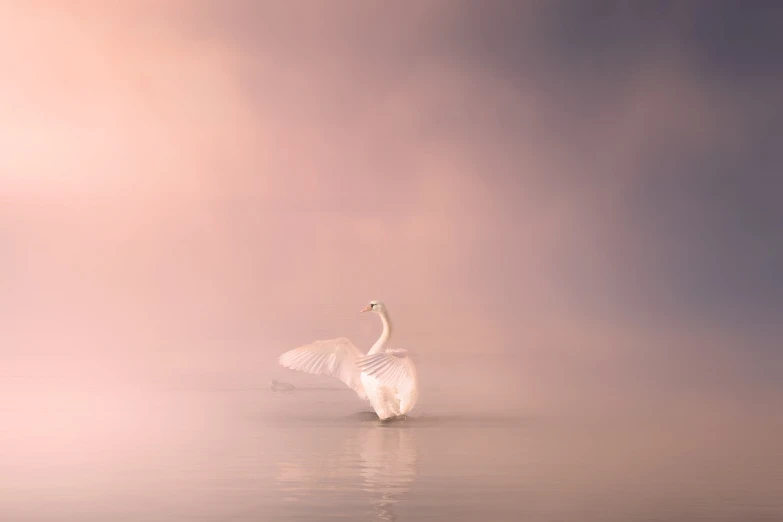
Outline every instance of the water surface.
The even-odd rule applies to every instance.
[[[30,378],[7,381],[0,404],[0,513],[6,521],[171,521],[442,520],[655,521],[780,521],[783,514],[783,458],[780,424],[767,419],[692,413],[582,414],[571,411],[459,409],[458,405],[424,400],[406,421],[380,424],[352,392],[330,381],[301,375],[286,380],[299,386],[294,393],[273,393],[260,381],[255,386],[193,378],[163,385],[127,386],[45,384]]]

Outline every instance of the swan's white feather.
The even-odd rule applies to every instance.
[[[342,337],[334,339],[318,341],[292,349],[279,356],[278,361],[281,366],[294,370],[312,374],[325,375],[337,378],[355,391],[360,398],[367,399],[367,395],[362,384],[361,373],[356,364],[356,360],[363,355],[349,339]]]
[[[377,381],[374,386],[378,393],[392,393],[397,397],[399,411],[392,411],[395,415],[406,414],[414,406],[418,396],[417,375],[415,366],[407,351],[408,350],[389,350],[357,358],[356,365],[361,372]],[[369,381],[365,378],[365,385]]]

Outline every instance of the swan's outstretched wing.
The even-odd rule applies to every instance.
[[[356,360],[363,355],[347,338],[342,337],[337,339],[327,340],[320,340],[288,351],[279,356],[278,361],[281,366],[294,370],[313,374],[333,376],[343,382],[352,389],[363,399],[367,398],[360,377],[361,372],[356,365]]]
[[[396,390],[402,403],[415,402],[418,393],[417,384],[417,376],[415,366],[408,354],[407,350],[390,350],[358,358],[356,364],[360,371],[376,378],[383,385]]]

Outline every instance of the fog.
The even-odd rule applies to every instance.
[[[598,2],[593,10],[562,2],[493,2],[485,8],[468,2],[340,2],[319,4],[255,2],[136,2],[5,2],[0,9],[0,144],[0,394],[2,461],[33,490],[52,462],[94,471],[72,452],[89,447],[111,475],[103,450],[125,441],[130,455],[148,440],[167,455],[188,441],[201,448],[219,422],[248,434],[228,412],[252,411],[250,395],[275,378],[314,390],[296,396],[298,406],[327,417],[351,413],[350,396],[335,391],[339,405],[319,407],[318,386],[339,388],[339,383],[289,372],[275,364],[279,353],[316,339],[345,336],[367,349],[381,330],[377,321],[358,312],[371,298],[385,301],[395,324],[393,346],[409,349],[418,365],[423,390],[415,414],[443,419],[614,419],[619,430],[633,419],[681,428],[678,445],[713,426],[745,426],[746,448],[781,429],[783,303],[779,150],[781,73],[770,50],[780,43],[780,14],[695,3],[653,11]],[[30,496],[0,496],[31,519]],[[730,36],[746,43],[727,51]],[[228,426],[216,440],[231,439]]]

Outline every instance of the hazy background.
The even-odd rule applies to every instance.
[[[699,2],[402,2],[113,2],[4,2],[0,10],[0,322],[2,375],[59,374],[112,381],[151,374],[252,371],[260,378],[279,352],[313,339],[347,335],[363,346],[373,341],[379,326],[356,312],[371,298],[387,301],[397,327],[395,341],[427,359],[493,353],[527,390],[526,402],[564,394],[584,399],[600,391],[630,399],[669,393],[771,400],[780,391],[783,278],[781,151],[783,77],[778,56],[783,14],[777,3]]]
[[[523,415],[532,431],[417,435],[368,430],[343,436],[313,428],[312,437],[344,439],[349,455],[378,442],[381,468],[389,455],[430,454],[411,513],[438,513],[431,487],[460,471],[504,483],[491,491],[509,501],[523,488],[540,516],[585,505],[557,490],[546,500],[536,492],[541,483],[594,486],[596,476],[610,477],[597,508],[635,502],[640,497],[617,494],[634,476],[660,514],[673,505],[692,515],[700,504],[666,504],[691,484],[694,498],[716,501],[705,513],[734,516],[721,502],[749,493],[735,508],[779,500],[783,391],[783,102],[783,10],[778,2],[464,1],[74,1],[4,1],[0,6],[0,470],[0,511],[17,520],[44,520],[42,497],[51,516],[146,519],[127,505],[171,514],[169,501],[226,520],[221,506],[240,506],[246,497],[198,504],[250,469],[209,467],[236,459],[266,477],[322,447],[285,422],[259,424],[257,408],[322,419],[363,409],[350,395],[297,395],[296,405],[252,395],[275,377],[304,387],[332,385],[276,366],[277,354],[315,339],[345,336],[367,348],[381,329],[375,318],[357,313],[372,298],[386,301],[396,328],[393,344],[410,349],[419,365],[423,393],[414,415]],[[534,419],[579,413],[595,420],[622,412],[648,421],[633,437],[621,421],[575,439],[552,436]],[[521,437],[529,442],[494,457],[452,458],[478,439],[502,449]],[[449,499],[495,498],[468,483]],[[672,496],[658,496],[638,470],[660,479]],[[716,490],[696,477],[725,478]],[[698,467],[677,464],[704,451]],[[272,490],[250,481],[245,495]]]

